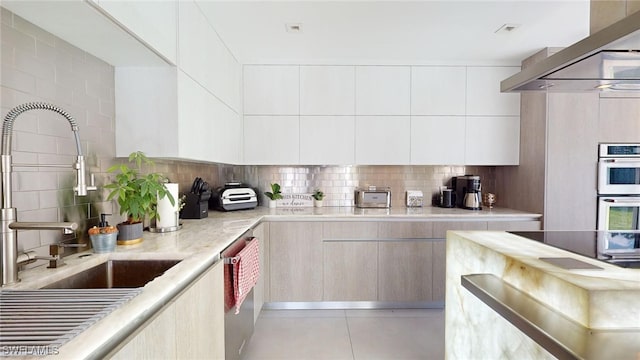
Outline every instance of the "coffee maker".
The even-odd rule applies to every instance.
[[[457,205],[462,208],[473,210],[482,210],[481,181],[480,175],[465,175],[452,178],[452,185],[456,193]]]

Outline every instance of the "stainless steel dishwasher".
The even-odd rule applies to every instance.
[[[228,306],[228,299],[230,295],[233,299],[233,266],[230,260],[234,257],[247,241],[253,240],[252,230],[249,230],[221,252],[221,257],[225,263],[224,270],[225,294],[225,316],[224,320],[225,326],[225,360],[232,360],[241,359],[242,351],[245,345],[252,336],[254,329],[254,302],[253,297],[254,289],[250,291],[242,304],[239,313],[235,314],[235,306]]]

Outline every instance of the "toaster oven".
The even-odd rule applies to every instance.
[[[390,188],[386,187],[379,188],[374,186],[369,186],[367,189],[359,188],[355,190],[354,199],[355,197],[355,206],[359,208],[389,208],[391,205],[391,193]]]

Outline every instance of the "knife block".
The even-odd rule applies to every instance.
[[[181,212],[181,219],[200,219],[208,217],[208,201],[211,196],[211,191],[207,190],[199,194],[190,193],[186,193],[185,204]]]

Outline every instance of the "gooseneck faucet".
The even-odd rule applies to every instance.
[[[0,216],[2,231],[2,265],[1,270],[2,286],[18,282],[18,265],[29,260],[29,256],[19,256],[17,250],[17,229],[60,229],[67,233],[73,233],[77,228],[77,224],[69,222],[18,222],[16,208],[12,207],[12,166],[18,166],[45,167],[49,166],[58,167],[68,167],[68,165],[13,164],[11,154],[11,140],[14,121],[22,113],[32,110],[48,110],[62,115],[69,123],[75,138],[77,153],[77,160],[71,167],[76,170],[77,183],[73,190],[79,196],[86,196],[88,190],[96,190],[95,186],[87,186],[85,172],[85,162],[80,143],[77,123],[67,112],[54,105],[40,102],[30,102],[18,106],[10,110],[5,117],[2,126],[1,181],[1,195],[2,209],[0,209]]]

